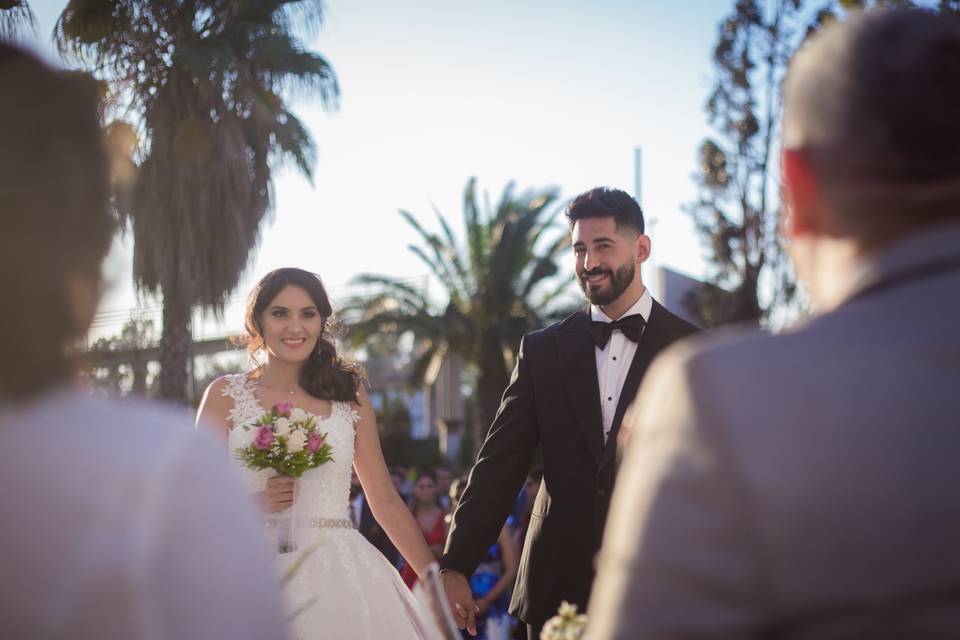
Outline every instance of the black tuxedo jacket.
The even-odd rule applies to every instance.
[[[470,577],[496,538],[524,481],[538,444],[542,449],[544,474],[524,543],[510,612],[525,622],[539,627],[556,612],[563,599],[576,604],[585,611],[594,574],[594,557],[599,548],[614,483],[616,438],[625,410],[634,399],[641,380],[654,356],[674,341],[698,330],[655,302],[627,375],[609,437],[605,447],[594,344],[588,332],[590,313],[580,310],[561,322],[526,335],[522,341],[517,362],[496,417],[483,444],[454,518],[441,565]]]

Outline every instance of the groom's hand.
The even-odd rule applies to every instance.
[[[447,569],[440,572],[446,594],[459,630],[466,628],[471,635],[476,635],[475,617],[477,609],[467,578],[462,574],[453,570]]]

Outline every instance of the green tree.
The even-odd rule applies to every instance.
[[[475,178],[468,181],[462,205],[466,243],[460,242],[443,216],[436,211],[442,234],[428,232],[409,211],[399,212],[420,236],[421,244],[409,246],[444,287],[444,306],[435,306],[419,289],[389,276],[366,274],[356,277],[359,283],[381,287],[380,294],[347,303],[342,312],[349,331],[346,338],[356,348],[381,332],[414,335],[416,354],[413,377],[421,381],[431,361],[449,351],[460,355],[475,378],[476,421],[474,442],[483,441],[480,436],[493,419],[510,376],[519,342],[526,332],[544,325],[572,280],[565,279],[548,290],[549,279],[558,273],[557,257],[570,245],[566,232],[550,238],[560,207],[552,207],[559,195],[555,190],[531,191],[516,195],[512,184],[507,186],[495,206],[479,207]]]
[[[790,57],[803,40],[829,21],[843,19],[853,10],[887,6],[917,6],[908,0],[848,0],[816,2],[801,0],[737,0],[730,14],[720,22],[713,57],[716,79],[704,109],[714,132],[699,148],[700,170],[696,178],[700,197],[687,208],[704,243],[710,266],[708,282],[716,287],[703,287],[692,304],[707,324],[714,325],[737,321],[765,321],[771,312],[795,302],[797,288],[778,233],[781,208],[778,167],[782,84]],[[935,10],[960,12],[960,0],[941,0]]]
[[[133,233],[135,282],[140,290],[163,296],[163,320],[160,362],[160,397],[186,402],[192,309],[198,305],[220,311],[228,294],[236,287],[272,205],[272,168],[287,161],[311,178],[316,151],[310,133],[288,108],[284,96],[292,90],[320,98],[325,107],[334,106],[339,92],[333,70],[325,59],[303,47],[304,27],[319,25],[322,15],[319,1],[260,0],[164,2],[157,0],[70,0],[58,21],[54,36],[63,54],[76,57],[110,85],[114,115],[129,117],[133,124],[116,123],[107,129],[118,146],[132,148],[135,179],[129,189],[118,191],[115,205]],[[135,132],[138,145],[128,142]]]
[[[705,109],[715,133],[700,146],[699,200],[687,208],[707,249],[710,267],[708,282],[731,292],[732,296],[706,286],[697,300],[701,317],[709,324],[763,319],[772,305],[792,300],[795,289],[777,234],[780,204],[775,190],[777,141],[780,112],[780,88],[787,63],[807,23],[802,12],[802,0],[779,0],[763,3],[753,0],[737,0],[731,14],[721,22],[713,55],[716,78]],[[760,294],[764,274],[770,282],[771,295],[765,301]]]

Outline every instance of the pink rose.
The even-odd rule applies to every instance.
[[[258,449],[265,450],[269,448],[276,438],[268,426],[264,425],[258,429],[254,440],[254,444]]]
[[[309,435],[306,446],[307,451],[311,454],[314,454],[320,449],[324,442],[325,437],[318,433],[314,432]]]
[[[274,407],[274,411],[280,416],[289,418],[293,408],[293,404],[289,402],[278,402]]]

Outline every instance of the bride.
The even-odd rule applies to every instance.
[[[359,368],[340,359],[326,329],[333,310],[319,277],[300,269],[286,268],[267,273],[250,294],[245,321],[249,351],[255,364],[257,352],[266,352],[266,361],[247,373],[223,376],[208,386],[198,412],[198,425],[213,429],[225,440],[231,452],[250,443],[254,429],[245,430],[273,405],[285,401],[317,417],[318,425],[332,448],[333,460],[305,472],[298,479],[242,468],[242,472],[266,519],[265,530],[278,549],[280,568],[293,574],[284,588],[291,612],[297,611],[291,625],[295,638],[424,638],[428,633],[418,605],[392,565],[357,532],[347,514],[352,462],[374,515],[409,564],[421,577],[434,559],[413,516],[394,488],[382,455],[373,409],[359,378]]]

